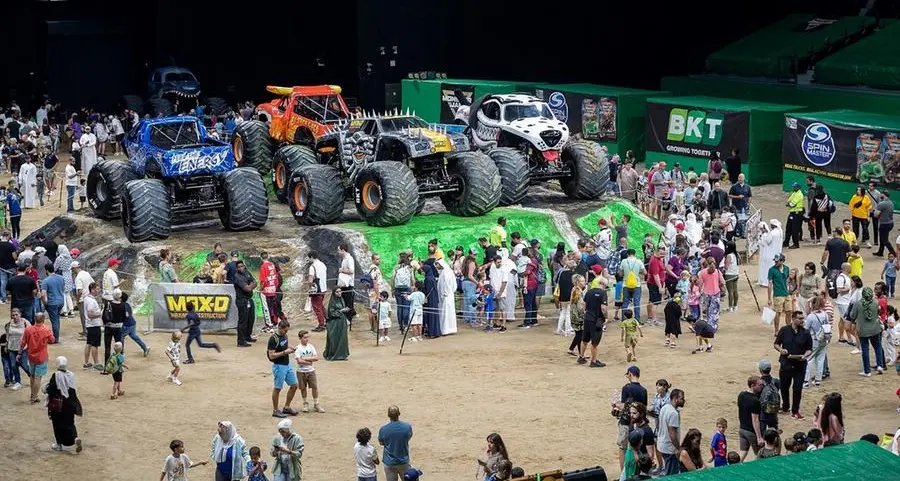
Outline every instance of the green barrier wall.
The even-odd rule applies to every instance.
[[[404,111],[408,108],[422,118],[428,122],[440,122],[441,112],[441,85],[449,84],[471,85],[475,87],[474,98],[489,94],[508,94],[526,91],[540,84],[535,82],[515,82],[463,79],[422,80],[404,79],[401,82],[401,104]]]
[[[704,97],[655,97],[647,100],[648,104],[663,104],[702,109],[708,112],[745,112],[749,114],[749,123],[746,134],[746,149],[740,149],[743,161],[742,170],[751,186],[782,182],[783,163],[781,154],[784,124],[784,113],[792,111],[803,110],[803,107],[722,98]],[[677,161],[685,172],[692,167],[698,174],[707,171],[708,158],[654,151],[648,149],[646,153],[646,164],[663,161],[670,167]],[[727,145],[723,143],[715,147],[720,151],[723,160],[730,155],[730,149],[738,145]],[[646,127],[651,133],[650,119],[648,116]],[[666,125],[656,125],[656,130],[666,129]],[[652,142],[648,136],[644,142]],[[657,135],[666,135],[664,131]]]
[[[629,214],[631,219],[628,225],[629,229],[629,240],[628,247],[635,250],[638,256],[642,256],[642,247],[644,235],[650,233],[655,244],[658,240],[659,235],[663,233],[663,228],[656,222],[631,203],[624,200],[617,200],[610,203],[577,219],[576,223],[581,230],[593,237],[599,229],[597,223],[600,218],[610,219],[612,216],[618,224],[624,214]]]
[[[838,85],[862,85],[874,88],[900,90],[900,22],[893,22],[872,35],[835,53],[815,64],[815,80],[819,83]]]

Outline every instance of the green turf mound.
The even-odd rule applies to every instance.
[[[642,212],[633,204],[624,200],[615,200],[598,209],[577,219],[576,223],[581,230],[593,237],[598,230],[597,223],[601,217],[608,219],[613,215],[618,223],[624,213],[630,214],[631,218],[629,225],[629,248],[634,249],[638,256],[642,255],[641,247],[643,242],[643,238],[646,233],[651,233],[655,244],[664,230],[657,222]]]

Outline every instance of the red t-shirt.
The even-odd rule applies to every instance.
[[[267,260],[261,265],[260,272],[260,282],[262,286],[261,292],[264,296],[271,297],[276,295],[278,286],[278,276],[274,265],[271,261]]]
[[[529,263],[526,268],[526,289],[530,291],[537,289],[538,283],[536,273],[537,269],[539,268],[534,258],[530,258]]]
[[[662,281],[664,282],[666,275],[665,266],[662,260],[656,256],[650,258],[647,283],[655,285],[659,287],[663,287]],[[658,275],[661,284],[657,284],[656,279]]]
[[[43,324],[36,324],[26,328],[22,338],[22,344],[28,349],[28,361],[34,364],[41,364],[47,362],[49,357],[48,348],[48,344],[56,342],[51,329],[47,326]]]

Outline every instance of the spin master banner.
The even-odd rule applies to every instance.
[[[474,85],[443,83],[441,85],[440,123],[445,124],[453,124],[454,122],[456,113],[460,105],[460,96],[465,99],[467,104],[472,104],[475,90]]]
[[[617,138],[617,99],[613,97],[594,97],[576,93],[542,89],[535,89],[535,96],[546,101],[557,119],[566,123],[569,128],[571,134],[579,133],[587,140],[606,142],[615,142]]]
[[[201,332],[214,332],[235,328],[237,324],[237,310],[234,304],[235,292],[234,285],[214,284],[168,283],[156,283],[152,285],[153,307],[153,328],[167,330],[186,328],[187,303],[192,302],[201,320]]]
[[[847,181],[865,183],[872,181],[900,188],[900,133],[848,125],[836,125],[800,118],[786,117],[783,144],[784,168]]]
[[[665,153],[707,159],[715,152],[719,152],[723,159],[728,156],[732,148],[738,148],[746,157],[748,150],[749,140],[750,112],[713,110],[697,107],[647,102],[645,146],[647,151]]]

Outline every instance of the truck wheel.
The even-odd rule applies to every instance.
[[[489,150],[486,154],[495,162],[501,177],[501,190],[500,205],[505,206],[521,203],[526,196],[531,177],[530,169],[525,154],[516,149],[507,147],[500,147]]]
[[[282,203],[287,203],[288,194],[288,184],[292,172],[302,165],[316,164],[317,160],[315,154],[312,149],[306,146],[298,145],[288,145],[280,148],[275,152],[273,164],[273,185],[277,199]]]
[[[208,97],[205,103],[210,113],[218,116],[220,115],[224,115],[228,112],[229,108],[229,103],[222,98],[218,97]]]
[[[143,107],[143,101],[140,96],[134,95],[123,95],[120,100],[120,110],[131,110],[136,112],[140,115],[143,115],[144,110]]]
[[[174,108],[169,100],[162,98],[155,98],[147,100],[147,110],[151,117],[163,116],[164,117],[174,115]]]
[[[138,176],[127,162],[107,160],[99,162],[90,170],[86,184],[86,194],[88,202],[94,215],[99,218],[111,220],[119,218],[121,211],[120,197],[123,193],[127,182],[138,179]]]
[[[426,202],[427,198],[423,196],[420,196],[418,200],[417,206],[415,211],[415,215],[419,215],[424,209],[426,205]]]
[[[142,242],[152,240],[159,240],[168,238],[171,232],[171,218],[169,196],[165,186],[161,180],[155,179],[141,179],[131,181],[126,184],[122,197],[122,222],[126,238],[131,242]]]
[[[500,202],[502,182],[498,167],[485,154],[476,151],[459,153],[451,157],[451,166],[455,161],[455,166],[450,175],[459,179],[463,188],[457,193],[444,194],[441,198],[442,202],[448,211],[457,216],[480,216],[494,209]]]
[[[572,169],[573,175],[566,179],[560,179],[560,183],[564,193],[571,198],[585,200],[596,199],[603,195],[609,182],[609,168],[608,161],[602,162],[592,153],[591,148],[585,141],[574,141],[567,144],[561,154],[562,161]]]
[[[232,147],[236,164],[240,167],[249,167],[254,168],[262,174],[268,174],[271,168],[276,146],[274,140],[270,137],[267,125],[259,121],[251,120],[237,124],[232,135]]]
[[[343,212],[344,204],[344,191],[340,171],[328,165],[315,164],[301,166],[292,172],[288,185],[289,196],[288,203],[295,219],[300,225],[313,225],[330,224],[339,219]]]
[[[419,204],[418,184],[412,171],[404,164],[394,161],[379,161],[371,164],[364,168],[357,176],[354,188],[354,197],[358,212],[365,222],[370,225],[382,227],[405,224],[414,216]]]
[[[585,144],[590,148],[590,152],[597,158],[600,166],[600,176],[603,177],[609,178],[609,162],[610,156],[602,151],[601,146],[598,142],[592,141],[579,141]]]
[[[221,187],[224,206],[219,209],[219,216],[224,228],[230,231],[259,230],[267,223],[269,208],[265,185],[259,172],[250,168],[239,168],[223,174]]]

